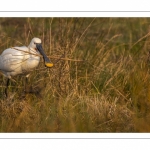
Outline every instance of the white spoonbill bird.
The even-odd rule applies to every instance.
[[[3,74],[3,75],[7,77],[7,81],[5,91],[6,98],[7,96],[7,89],[9,85],[9,82],[12,77],[17,75],[22,74],[26,75],[26,77],[28,77],[30,72],[38,66],[40,61],[40,56],[42,55],[46,67],[52,67],[53,65],[50,60],[46,55],[42,47],[41,40],[42,39],[37,38],[33,38],[30,43],[28,47],[25,46],[8,48],[9,49],[4,50],[0,56],[0,70]]]

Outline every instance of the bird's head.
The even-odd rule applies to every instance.
[[[43,57],[45,64],[46,67],[52,67],[53,65],[53,64],[50,60],[46,55],[42,47],[42,44],[41,39],[37,38],[33,38],[30,43],[28,47],[39,52]]]

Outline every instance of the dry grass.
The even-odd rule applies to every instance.
[[[149,67],[147,62],[149,46],[148,18],[71,18],[6,18],[1,18],[1,32],[0,45],[1,51],[8,47],[25,44],[27,45],[34,36],[38,37],[42,39],[44,49],[54,64],[53,69],[46,69],[41,61],[39,67],[33,71],[30,77],[30,83],[29,87],[34,91],[28,94],[24,97],[22,96],[23,84],[23,76],[16,77],[17,83],[11,82],[9,98],[5,100],[3,93],[3,88],[5,80],[1,75],[0,112],[0,131],[3,132],[150,132],[149,109],[150,96],[149,77]],[[37,28],[37,22],[41,22]]]

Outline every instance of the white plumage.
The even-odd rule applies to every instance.
[[[11,77],[21,74],[28,76],[29,73],[39,65],[40,59],[40,54],[43,56],[46,68],[47,67],[52,67],[53,65],[50,61],[48,57],[45,54],[41,44],[41,40],[38,38],[33,38],[30,43],[28,47],[24,46],[20,47],[7,48],[9,49],[4,50],[0,56],[0,70],[3,74],[5,76],[9,79],[11,79]],[[6,90],[6,94],[7,96],[7,92]],[[7,86],[8,88],[8,83]]]
[[[25,51],[27,52],[31,52],[27,47],[23,46],[25,47],[17,47],[6,49],[0,56],[0,69],[1,71],[6,77],[11,78],[13,76],[20,74],[25,74],[31,71],[38,66],[38,65],[40,61],[40,57],[38,56],[25,53]],[[36,54],[38,52],[34,51],[36,52],[32,52],[32,53]],[[20,50],[22,51],[17,51]]]

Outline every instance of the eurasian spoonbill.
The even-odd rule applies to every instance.
[[[26,77],[28,77],[30,72],[38,66],[40,61],[40,56],[42,55],[46,67],[52,67],[53,65],[50,60],[46,55],[42,47],[41,40],[42,39],[37,38],[33,38],[30,43],[28,47],[25,46],[8,48],[9,49],[4,50],[0,56],[0,70],[5,77],[7,77],[7,81],[5,91],[6,98],[7,96],[7,87],[8,89],[10,79],[12,79],[12,77],[21,74],[26,75]]]

